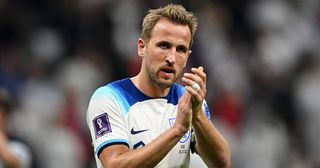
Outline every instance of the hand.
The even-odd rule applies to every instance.
[[[191,71],[193,73],[185,73],[182,79],[182,81],[187,83],[186,89],[192,96],[192,106],[193,116],[195,117],[200,113],[198,112],[202,112],[202,106],[206,93],[206,75],[204,72],[204,68],[201,66],[197,68],[192,68]],[[194,90],[191,86],[195,83],[197,83],[200,87],[200,89],[198,91]]]
[[[188,131],[191,125],[192,118],[191,101],[191,95],[189,92],[185,92],[180,98],[178,104],[177,116],[176,117],[175,126],[179,126],[178,127],[180,131],[181,129],[183,134]]]

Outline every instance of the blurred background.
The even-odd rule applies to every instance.
[[[94,168],[95,164],[91,142],[85,119],[87,106],[91,95],[96,88],[112,81],[137,74],[140,67],[140,60],[136,51],[136,42],[140,32],[142,19],[148,9],[163,6],[169,3],[180,3],[197,15],[199,24],[188,67],[203,65],[208,76],[207,89],[207,100],[212,111],[215,124],[228,141],[232,155],[232,168],[320,168],[320,132],[320,28],[320,0],[244,0],[240,1],[226,0],[171,1],[137,0],[0,0],[0,87],[7,89],[15,103],[15,110],[10,117],[9,128],[10,132],[20,137],[30,144],[37,164],[33,167],[48,168]]]

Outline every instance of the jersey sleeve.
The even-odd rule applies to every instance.
[[[87,115],[87,124],[90,130],[92,140],[92,144],[94,148],[95,154],[99,155],[102,151],[104,149],[109,146],[116,144],[123,144],[129,147],[128,142],[128,137],[126,125],[125,125],[123,113],[121,109],[121,103],[118,99],[116,93],[112,88],[107,85],[96,90],[92,96],[88,106]]]
[[[210,111],[207,103],[205,99],[203,102],[203,103],[202,107],[203,111],[205,114],[207,118],[207,119],[211,121],[211,112]]]

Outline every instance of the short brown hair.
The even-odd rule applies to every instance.
[[[149,41],[151,37],[151,33],[153,29],[156,24],[161,18],[165,18],[175,23],[183,25],[188,25],[189,28],[191,33],[191,39],[190,46],[192,45],[193,41],[193,37],[196,31],[197,27],[197,20],[193,13],[191,12],[186,11],[186,10],[183,6],[179,5],[177,5],[169,4],[169,5],[155,9],[149,10],[148,13],[143,20],[142,27],[142,33],[141,35],[142,39],[148,42]]]

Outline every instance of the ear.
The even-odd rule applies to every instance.
[[[138,54],[140,57],[144,57],[145,53],[145,50],[146,46],[145,41],[141,38],[139,38],[137,42],[138,50]]]
[[[188,58],[191,56],[192,50],[189,50],[188,53]],[[184,67],[186,67],[187,61],[184,63]]]

